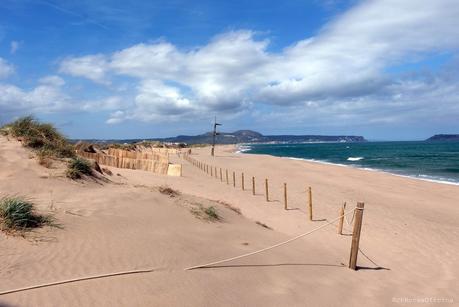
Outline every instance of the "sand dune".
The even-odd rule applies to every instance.
[[[458,276],[459,196],[459,187],[418,181],[379,173],[264,156],[234,154],[231,147],[218,147],[216,158],[209,158],[207,148],[193,151],[193,157],[239,173],[244,170],[247,180],[253,176],[257,178],[258,196],[231,186],[207,175],[176,156],[171,157],[174,162],[183,163],[183,177],[169,177],[147,172],[113,168],[112,183],[72,182],[62,176],[62,170],[42,168],[20,144],[0,137],[0,194],[19,194],[31,197],[42,211],[51,211],[64,229],[46,227],[23,238],[0,235],[0,291],[67,279],[134,269],[154,269],[149,273],[112,277],[73,283],[0,296],[0,306],[362,306],[389,306],[397,298],[441,298],[457,300]],[[305,186],[312,186],[314,198],[314,217],[318,220],[335,218],[342,201],[354,206],[356,201],[365,201],[365,208],[361,248],[373,262],[360,255],[358,263],[362,269],[354,272],[346,267],[349,255],[350,236],[337,236],[335,227],[330,226],[319,232],[272,251],[227,263],[219,267],[188,271],[183,268],[245,253],[277,243],[321,225],[324,221],[307,221]],[[189,210],[197,204],[216,207],[223,219],[220,223],[198,220]],[[181,192],[180,196],[172,198],[158,192],[157,186],[167,185]],[[284,211],[282,203],[282,182],[288,182],[290,210]],[[263,194],[263,178],[269,178],[272,202],[266,203]],[[241,210],[241,215],[215,201],[225,202]],[[260,221],[274,230],[263,228],[256,221]],[[375,270],[376,265],[387,269]],[[346,235],[351,230],[346,225]]]

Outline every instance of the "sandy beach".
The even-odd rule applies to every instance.
[[[0,136],[0,195],[23,195],[34,201],[40,210],[54,215],[61,227],[46,227],[22,237],[0,234],[0,292],[35,285],[100,274],[145,269],[151,272],[81,281],[8,294],[0,296],[0,306],[347,306],[454,305],[458,302],[459,250],[459,186],[422,181],[383,173],[268,156],[235,153],[234,146],[217,146],[215,157],[211,157],[209,148],[192,149],[191,158],[223,169],[223,182],[203,172],[178,156],[171,156],[171,162],[183,164],[183,177],[171,177],[144,171],[112,168],[111,183],[91,182],[73,182],[62,176],[60,169],[47,169],[39,165],[19,143]],[[348,268],[352,226],[345,224],[344,235],[337,235],[334,224],[301,239],[273,250],[213,267],[188,271],[184,268],[235,256],[267,247],[318,227],[336,218],[344,201],[350,210],[359,202],[365,202],[361,240],[357,272]],[[222,220],[211,222],[196,218],[189,209],[197,205],[215,207]],[[313,188],[313,222],[307,218],[307,187]],[[166,185],[181,193],[176,197],[160,194],[157,187]],[[288,211],[283,206],[283,183],[288,185]],[[265,202],[264,179],[269,178],[270,202]],[[241,171],[245,174],[246,190],[241,189]],[[252,177],[256,180],[256,195],[251,195]],[[232,186],[232,171],[236,173],[236,187]],[[226,183],[225,170],[230,173],[230,184]]]

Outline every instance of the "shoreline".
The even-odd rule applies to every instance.
[[[349,164],[344,164],[325,161],[313,159],[301,158],[285,156],[279,156],[268,154],[250,153],[249,151],[252,149],[244,149],[240,150],[240,147],[247,146],[251,146],[246,144],[234,144],[235,148],[233,152],[235,154],[258,155],[265,155],[278,158],[293,160],[298,161],[302,161],[327,165],[339,166],[353,169],[362,170],[392,175],[397,177],[406,178],[428,182],[449,185],[455,186],[459,186],[459,181],[451,181],[432,178],[421,178],[415,175],[395,173],[387,170],[367,167],[362,167]],[[434,177],[426,174],[419,174],[422,176]]]

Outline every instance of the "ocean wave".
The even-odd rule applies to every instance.
[[[350,161],[359,161],[364,159],[364,157],[348,157],[347,160]]]
[[[413,175],[415,174],[402,174],[394,172],[390,170],[366,167],[357,167],[351,164],[344,164],[329,162],[321,160],[301,158],[287,157],[280,157],[285,158],[293,160],[297,160],[316,163],[323,164],[352,168],[381,173],[383,173],[394,176],[424,181],[442,184],[452,185],[459,186],[459,181],[451,180],[453,179],[421,174]]]
[[[243,145],[239,145],[237,148],[236,154],[237,153],[241,153],[246,152],[251,150],[252,148],[251,146]]]

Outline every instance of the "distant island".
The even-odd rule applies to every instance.
[[[323,142],[366,142],[365,138],[361,136],[334,136],[312,135],[262,135],[261,133],[249,130],[240,130],[231,133],[221,132],[217,135],[216,140],[216,144],[257,143],[300,143]],[[176,137],[152,139],[158,141],[174,143],[199,144],[208,144],[212,143],[212,132],[208,132],[203,134],[194,136],[180,135]]]
[[[425,140],[428,141],[459,141],[459,134],[437,134]]]

